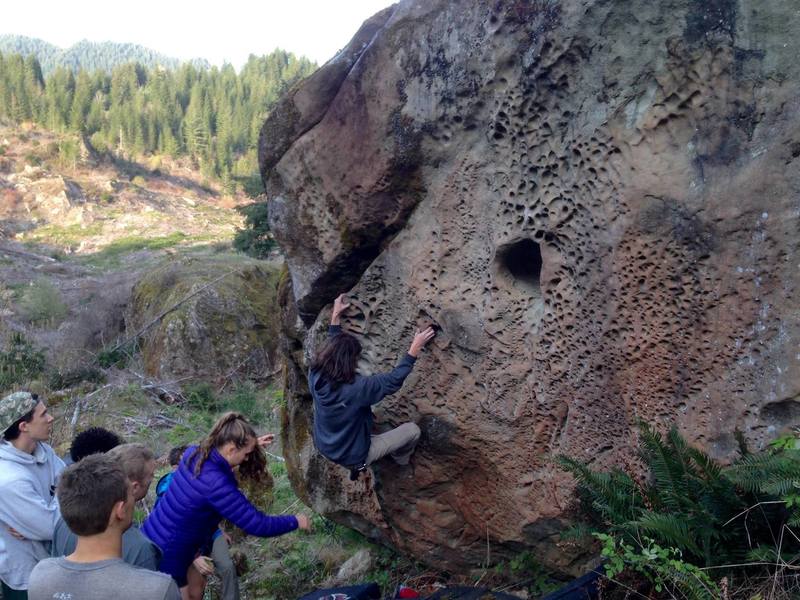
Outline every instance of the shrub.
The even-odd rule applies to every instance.
[[[60,166],[64,168],[74,169],[77,165],[79,154],[79,149],[77,141],[73,139],[64,139],[58,143],[58,161]]]
[[[101,368],[110,368],[114,366],[120,368],[124,368],[128,361],[138,350],[138,342],[135,340],[123,346],[115,346],[104,348],[97,353],[97,362]]]
[[[221,409],[225,411],[233,411],[243,413],[253,423],[257,425],[264,424],[267,418],[266,408],[266,404],[263,398],[259,397],[258,392],[253,384],[244,383],[235,388],[233,392],[223,398],[221,402]]]
[[[9,338],[6,345],[0,352],[0,390],[6,389],[13,385],[36,377],[42,372],[45,366],[45,357],[43,353],[32,345],[21,333],[15,332]]]
[[[48,143],[46,147],[46,154],[48,158],[57,158],[59,155],[59,143],[54,141]]]
[[[105,382],[105,377],[104,373],[95,367],[87,366],[81,366],[61,372],[61,370],[54,370],[49,373],[48,380],[48,387],[53,390],[60,390],[72,387],[82,382],[101,383]]]
[[[795,442],[780,442],[765,452],[750,454],[742,443],[742,458],[725,469],[703,452],[688,445],[673,426],[664,439],[651,426],[641,423],[640,455],[649,469],[649,479],[641,483],[619,468],[604,472],[591,471],[585,464],[565,456],[557,457],[559,464],[577,479],[579,497],[596,535],[604,544],[604,553],[611,561],[611,573],[618,573],[623,564],[646,576],[656,587],[664,584],[668,573],[676,586],[678,573],[697,584],[697,573],[674,562],[714,569],[715,576],[732,572],[730,565],[738,565],[740,575],[746,569],[748,560],[794,561],[800,558],[800,538],[789,528],[800,524],[800,453]],[[692,595],[679,587],[687,597],[713,597]],[[775,540],[783,540],[777,548]]]
[[[34,153],[26,153],[24,157],[24,162],[32,166],[40,166],[43,162],[41,157]]]
[[[91,135],[89,142],[92,147],[96,151],[101,154],[109,152],[110,148],[105,138],[101,132],[96,132]]]
[[[68,314],[68,308],[61,298],[61,294],[55,286],[46,280],[40,280],[32,283],[25,289],[20,300],[20,309],[24,317],[32,323],[40,325],[54,325],[60,322]]]
[[[140,175],[137,175],[132,178],[131,182],[135,185],[139,187],[143,187],[146,185],[146,181],[144,177]]]
[[[269,230],[268,215],[268,204],[263,202],[242,206],[236,209],[245,216],[245,229],[238,230],[235,235],[233,245],[239,251],[257,258],[265,258],[275,246],[275,242]]]
[[[720,597],[720,590],[708,574],[697,567],[683,561],[680,552],[674,548],[664,549],[647,537],[643,539],[644,544],[638,550],[633,546],[623,541],[618,541],[609,534],[594,534],[603,544],[602,555],[607,561],[605,568],[606,575],[611,579],[617,578],[625,569],[631,569],[639,573],[652,582],[656,592],[666,591],[673,597],[697,599]]]
[[[209,411],[216,410],[218,402],[212,386],[206,382],[196,382],[185,387],[184,396],[186,397],[188,405],[194,410]]]

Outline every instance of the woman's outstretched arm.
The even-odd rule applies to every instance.
[[[248,499],[235,486],[217,486],[209,495],[208,499],[217,512],[250,535],[261,537],[271,537],[281,535],[298,528],[307,529],[311,526],[308,517],[304,515],[282,515],[274,516],[263,513],[250,503]]]

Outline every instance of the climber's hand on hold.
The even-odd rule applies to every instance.
[[[345,294],[341,294],[335,299],[332,312],[331,321],[331,325],[339,325],[341,315],[350,305]]]
[[[422,349],[435,335],[435,330],[431,325],[424,330],[416,332],[408,353],[413,357],[417,357]]]

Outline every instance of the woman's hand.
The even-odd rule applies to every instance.
[[[257,438],[257,445],[263,448],[268,446],[274,442],[275,435],[271,433],[267,433]]]
[[[213,575],[214,571],[213,566],[213,562],[211,558],[206,556],[198,556],[192,563],[195,569],[202,575],[206,577]]]
[[[410,355],[416,358],[422,349],[435,335],[435,331],[433,327],[429,325],[425,330],[416,332],[410,348],[408,352]]]
[[[340,325],[340,316],[350,305],[346,298],[345,294],[341,294],[335,299],[332,312],[331,321],[331,325]]]
[[[294,516],[297,520],[299,529],[310,531],[311,527],[311,522],[308,516],[302,514],[298,514]]]

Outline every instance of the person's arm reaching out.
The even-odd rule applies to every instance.
[[[429,325],[425,330],[416,332],[408,353],[411,357],[417,358],[422,349],[435,335],[435,331],[433,327]]]
[[[374,404],[380,401],[386,396],[397,392],[402,386],[405,379],[410,373],[418,356],[422,349],[435,335],[434,327],[429,327],[422,331],[417,331],[408,352],[392,371],[363,378],[366,393],[362,396],[367,400],[367,404]]]
[[[283,515],[275,516],[264,514],[251,504],[243,494],[236,488],[222,486],[211,492],[209,500],[217,512],[250,535],[261,537],[269,537],[281,535],[298,528],[307,529],[311,526],[306,515]]]
[[[331,316],[331,320],[329,328],[329,337],[333,337],[342,331],[341,328],[340,321],[341,315],[350,305],[344,294],[340,294],[335,300]]]

